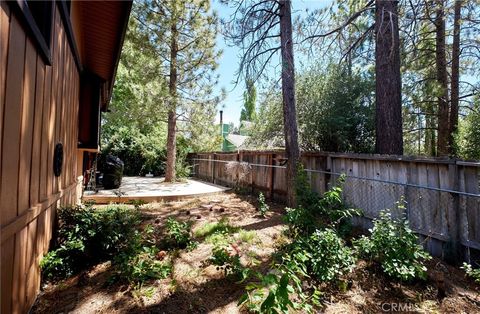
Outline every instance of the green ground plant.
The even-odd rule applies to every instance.
[[[191,250],[195,248],[198,244],[192,237],[191,227],[191,223],[186,221],[184,222],[178,221],[171,217],[169,217],[166,222],[166,230],[164,235],[163,246],[167,249],[186,249]]]
[[[275,264],[271,270],[266,274],[259,272],[255,273],[255,278],[250,281],[246,286],[246,292],[239,300],[238,305],[246,307],[251,313],[288,313],[292,310],[304,313],[314,313],[314,306],[320,306],[320,299],[321,295],[320,291],[314,288],[307,292],[303,285],[304,280],[308,277],[305,261],[300,255],[296,253],[288,252],[283,255],[279,263]]]
[[[256,232],[253,230],[248,231],[243,229],[240,229],[237,235],[238,240],[243,243],[252,244],[253,244],[258,241],[258,238]]]
[[[288,313],[291,309],[308,313],[313,312],[315,306],[320,306],[321,294],[317,289],[305,290],[303,283],[307,281],[312,282],[331,282],[339,279],[353,270],[356,262],[353,252],[345,243],[341,236],[345,234],[351,217],[360,215],[361,211],[351,208],[344,203],[342,195],[345,180],[343,176],[338,179],[337,185],[325,193],[321,197],[311,189],[307,175],[300,164],[298,171],[299,175],[296,184],[297,198],[299,206],[295,208],[288,208],[284,219],[290,227],[287,234],[292,240],[281,248],[277,254],[279,261],[268,274],[256,273],[256,280],[252,280],[246,287],[247,292],[238,303],[245,305],[251,312],[266,313]]]
[[[115,270],[113,280],[122,280],[135,285],[141,284],[146,280],[152,278],[162,278],[169,274],[169,266],[155,259],[157,250],[153,233],[153,228],[149,226],[141,227],[140,213],[136,209],[123,205],[111,205],[97,209],[90,204],[60,208],[58,212],[59,220],[59,225],[55,248],[46,254],[40,264],[44,278],[48,280],[56,280],[66,278],[97,263],[112,260],[112,266]]]
[[[226,235],[234,233],[240,229],[231,225],[226,217],[222,217],[219,221],[215,222],[211,222],[207,223],[196,229],[194,233],[195,237],[201,238],[205,238],[207,242],[210,242],[212,236],[221,235]]]
[[[267,203],[266,202],[264,194],[261,191],[258,197],[258,201],[259,207],[258,207],[260,214],[263,218],[265,218],[267,213],[270,209]]]
[[[225,276],[232,276],[236,279],[241,281],[246,279],[249,275],[250,269],[242,265],[240,259],[240,252],[231,244],[232,252],[228,252],[228,246],[220,245],[216,245],[212,250],[212,256],[210,257],[210,261],[213,265],[217,266],[217,269],[223,269]]]
[[[151,225],[147,225],[141,232],[136,230],[134,235],[130,241],[129,246],[117,254],[114,259],[115,272],[114,275],[113,280],[125,281],[129,283],[134,284],[136,288],[141,288],[144,282],[150,279],[157,279],[166,278],[171,272],[171,267],[170,263],[158,260],[157,255],[159,251],[155,244],[154,230]]]
[[[461,268],[465,271],[467,275],[473,279],[476,283],[480,284],[480,270],[479,268],[475,269],[471,265],[467,263],[463,263],[463,265]]]
[[[352,217],[361,215],[362,210],[350,207],[343,201],[343,189],[346,177],[342,174],[337,180],[337,184],[324,193],[321,197],[316,193],[312,191],[308,181],[308,176],[300,165],[298,171],[299,175],[296,188],[299,207],[295,208],[287,208],[287,213],[284,219],[289,224],[291,236],[295,237],[303,235],[308,235],[320,228],[333,228],[341,235],[347,235],[351,229],[351,225],[350,221]]]
[[[429,254],[418,244],[418,238],[409,227],[408,219],[403,218],[394,218],[391,210],[388,209],[380,212],[380,216],[373,221],[374,227],[368,231],[371,233],[369,237],[364,236],[353,242],[359,255],[379,264],[383,270],[387,275],[402,281],[409,281],[417,278],[426,279],[426,268],[423,262],[431,258]],[[404,205],[400,201],[397,206],[403,213]]]
[[[298,263],[304,263],[308,274],[313,278],[322,282],[327,282],[335,280],[353,270],[356,261],[352,250],[346,246],[344,242],[333,229],[326,229],[322,230],[317,230],[308,237],[300,238],[291,244],[291,255],[296,259]]]

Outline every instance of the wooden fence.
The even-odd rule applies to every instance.
[[[405,213],[408,217],[411,227],[421,236],[426,248],[435,256],[465,260],[478,259],[480,250],[480,195],[479,191],[480,163],[438,158],[415,158],[403,156],[393,156],[331,153],[315,152],[317,153],[303,153],[301,160],[307,172],[312,189],[321,194],[335,183],[340,174],[345,174],[344,197],[347,203],[363,210],[363,216],[354,220],[354,224],[366,229],[372,226],[372,221],[383,209],[395,207],[396,202],[402,199],[406,201]],[[283,201],[286,193],[285,160],[283,151],[240,151],[236,153],[197,153],[189,156],[193,166],[194,176],[207,181],[226,186],[238,186],[254,193],[262,192],[272,200]],[[228,163],[236,160],[240,164]]]

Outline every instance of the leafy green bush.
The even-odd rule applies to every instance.
[[[318,228],[332,228],[344,236],[350,229],[350,218],[361,215],[361,210],[349,207],[343,200],[342,194],[345,181],[345,175],[341,175],[337,181],[337,185],[325,192],[321,198],[314,192],[311,191],[305,172],[300,165],[298,170],[299,178],[297,181],[297,196],[299,204],[298,208],[293,209],[287,208],[287,213],[284,220],[290,225],[291,234],[295,237],[298,235],[309,235]]]
[[[352,271],[355,264],[355,259],[352,250],[346,246],[344,242],[333,229],[327,229],[323,230],[317,230],[307,238],[303,238],[294,243],[292,252],[298,260],[301,255],[300,261],[304,262],[308,273],[318,280],[325,282],[334,280],[343,275]]]
[[[262,217],[266,217],[267,212],[270,210],[270,209],[267,203],[266,203],[264,194],[261,192],[258,197],[259,210],[260,214]]]
[[[139,284],[150,278],[164,278],[170,271],[170,266],[155,259],[157,250],[153,233],[153,229],[150,225],[140,229],[140,215],[137,210],[123,205],[110,205],[103,208],[95,209],[90,205],[67,207],[59,209],[59,226],[57,242],[57,248],[49,252],[42,260],[40,265],[45,278],[52,280],[65,278],[99,262],[113,259],[113,266],[115,270],[114,280],[124,280],[130,283]]]
[[[320,306],[321,293],[316,289],[312,291],[306,291],[303,286],[303,282],[308,279],[314,279],[325,282],[335,280],[353,270],[355,259],[352,251],[336,233],[334,229],[316,230],[309,237],[299,237],[285,248],[281,255],[281,262],[274,267],[268,274],[264,275],[260,273],[256,274],[258,281],[253,281],[246,285],[247,293],[240,299],[239,304],[245,304],[251,312],[266,313],[288,313],[290,309],[308,313],[313,312],[313,306]]]
[[[380,212],[380,217],[373,221],[374,227],[368,231],[372,232],[369,238],[364,236],[353,242],[360,255],[379,263],[386,274],[397,279],[406,281],[416,278],[426,279],[426,268],[422,262],[431,258],[429,254],[422,249],[418,242],[418,238],[409,227],[408,221],[404,218],[394,218],[390,210],[388,209]],[[403,209],[403,204],[399,204],[399,208]]]
[[[103,148],[99,158],[98,168],[103,169],[104,160],[106,156],[110,154],[119,157],[124,163],[124,175],[133,176],[144,175],[150,172],[156,175],[163,175],[165,171],[166,152],[164,136],[161,129],[155,129],[147,135],[143,134],[139,129],[130,127],[121,126],[117,128],[113,134],[109,137],[104,139]]]
[[[294,238],[305,234],[309,234],[316,229],[316,217],[312,213],[312,212],[300,206],[296,208],[286,208],[286,215],[284,216],[284,220],[289,226],[289,234]]]
[[[473,278],[476,283],[480,284],[480,270],[479,268],[475,269],[469,264],[465,263],[463,263],[463,265],[461,268],[465,271],[468,276]]]
[[[44,276],[48,279],[56,279],[68,277],[89,266],[102,261],[107,260],[128,246],[136,228],[140,222],[140,217],[137,211],[121,205],[111,205],[101,209],[94,209],[90,204],[60,208],[58,212],[59,225],[56,249],[48,252],[41,263]]]
[[[47,253],[42,259],[40,263],[40,267],[42,270],[42,274],[44,278],[52,280],[66,278],[76,273],[82,269],[83,265],[79,265],[80,259],[82,259],[84,254],[84,249],[85,247],[82,241],[68,241],[61,245],[56,249]]]
[[[117,254],[114,259],[115,274],[113,279],[130,283],[141,285],[148,279],[158,279],[165,278],[171,273],[171,265],[157,259],[158,249],[155,245],[154,232],[153,228],[148,224],[141,232],[136,229],[133,236],[130,240],[129,245]]]
[[[214,265],[216,265],[218,269],[222,268],[224,270],[225,276],[234,275],[238,280],[243,280],[247,278],[249,273],[249,269],[244,267],[241,263],[240,258],[239,252],[233,247],[234,253],[230,253],[224,245],[217,245],[212,250],[212,255],[209,261]]]
[[[164,175],[166,167],[166,131],[161,127],[154,127],[147,132],[143,132],[139,129],[134,127],[120,126],[114,130],[110,130],[112,134],[103,137],[102,151],[99,157],[98,168],[102,171],[105,158],[109,154],[119,157],[124,163],[124,175],[133,176],[143,175],[150,173],[156,176]],[[188,177],[191,169],[186,160],[187,155],[191,150],[190,142],[181,136],[177,136],[177,155],[175,167],[178,178]]]
[[[295,183],[295,189],[297,198],[297,202],[299,206],[306,208],[315,208],[320,198],[320,196],[316,192],[312,190],[307,172],[304,170],[304,166],[299,162],[297,165],[297,175]]]
[[[325,192],[322,198],[318,201],[317,208],[318,214],[322,216],[326,219],[325,224],[343,233],[350,227],[350,218],[361,215],[362,211],[351,207],[347,206],[343,199],[342,195],[346,177],[342,174],[337,181],[337,185]]]
[[[196,247],[197,243],[192,239],[191,234],[191,224],[188,222],[182,222],[178,221],[171,217],[169,217],[166,222],[166,229],[164,241],[164,246],[168,249],[192,249]]]
[[[250,282],[246,285],[246,293],[238,300],[238,305],[244,305],[251,313],[290,313],[291,309],[304,313],[313,313],[313,305],[319,306],[320,292],[315,288],[312,293],[307,293],[302,286],[302,277],[296,268],[290,263],[285,263],[285,259],[283,263],[275,266],[269,273],[265,275],[259,272],[255,275],[258,280]]]
[[[290,282],[287,272],[280,277],[274,274],[263,275],[259,274],[260,283],[249,283],[246,288],[248,292],[242,296],[238,303],[239,305],[246,304],[250,312],[257,313],[288,313],[290,308],[295,308],[296,304],[291,300],[290,295],[294,290],[289,282]]]

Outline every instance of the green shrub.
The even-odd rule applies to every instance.
[[[286,208],[286,215],[284,216],[284,220],[289,226],[289,235],[295,238],[302,235],[308,235],[316,229],[316,219],[312,212],[302,207],[295,208]]]
[[[56,249],[48,252],[42,259],[40,263],[40,267],[42,270],[43,277],[47,279],[56,279],[67,278],[82,269],[82,265],[79,264],[84,255],[84,246],[82,241],[68,241],[61,245]]]
[[[297,165],[297,175],[295,183],[295,188],[297,200],[298,205],[305,208],[311,208],[315,207],[318,202],[320,197],[317,193],[313,191],[309,182],[309,178],[307,173],[304,169],[303,165],[299,162]]]
[[[462,267],[461,267],[466,273],[469,277],[473,278],[476,283],[480,284],[480,270],[479,268],[475,269],[469,264],[465,263],[464,262]]]
[[[295,308],[296,304],[291,299],[290,294],[294,291],[292,285],[291,287],[290,282],[287,272],[280,277],[278,275],[274,274],[263,275],[259,274],[260,283],[251,283],[247,285],[246,289],[248,292],[242,296],[238,303],[239,305],[246,304],[250,312],[257,313],[288,313],[290,309]]]
[[[134,234],[130,241],[128,246],[126,247],[115,256],[114,261],[115,272],[113,280],[123,281],[140,286],[146,281],[150,279],[159,279],[166,278],[171,272],[171,264],[157,260],[158,249],[155,245],[154,230],[149,224],[141,231],[135,230]]]
[[[113,267],[115,271],[114,279],[136,284],[141,284],[146,280],[152,278],[162,278],[168,275],[170,266],[155,259],[158,250],[155,246],[155,240],[152,226],[147,226],[140,230],[140,213],[135,209],[122,205],[111,205],[98,209],[93,208],[92,205],[60,208],[58,213],[59,219],[59,228],[56,248],[45,255],[40,264],[44,278],[52,280],[66,278],[96,263],[113,259]]]
[[[309,237],[300,237],[286,247],[281,256],[281,262],[274,267],[268,274],[264,275],[260,273],[256,274],[258,281],[249,282],[246,287],[247,292],[240,299],[239,304],[244,304],[251,312],[264,313],[287,313],[292,309],[302,312],[309,313],[313,312],[313,306],[320,306],[321,293],[316,289],[306,291],[303,286],[304,281],[312,278],[320,281],[327,282],[335,280],[351,271],[356,263],[352,250],[345,246],[344,242],[333,229],[316,230]]]
[[[197,243],[192,239],[191,234],[191,224],[188,222],[182,222],[178,221],[171,217],[169,217],[166,222],[166,229],[164,241],[164,246],[168,249],[192,249],[196,247]]]
[[[287,214],[284,220],[290,225],[291,233],[294,237],[297,235],[309,235],[318,228],[332,228],[343,235],[347,234],[350,230],[350,218],[361,215],[361,210],[349,207],[343,200],[343,186],[345,182],[345,175],[341,175],[337,181],[337,185],[326,191],[320,199],[316,193],[311,190],[306,173],[301,166],[299,166],[297,183],[297,197],[299,206],[295,209],[287,209]]]
[[[416,278],[426,279],[426,268],[422,262],[431,258],[429,254],[422,249],[418,242],[418,238],[409,227],[408,221],[404,218],[394,218],[390,210],[380,211],[380,217],[373,221],[374,227],[368,231],[372,232],[369,238],[364,236],[353,242],[360,255],[379,263],[386,274],[397,279],[406,281]],[[403,205],[399,203],[399,209],[403,209]]]
[[[259,210],[260,214],[262,217],[266,217],[267,212],[271,209],[269,207],[265,200],[265,197],[263,193],[260,193],[258,197]]]
[[[334,228],[342,233],[346,233],[350,226],[350,219],[356,216],[360,216],[362,212],[361,210],[349,207],[343,200],[343,187],[345,183],[345,176],[341,175],[337,181],[337,186],[332,187],[331,189],[325,192],[323,196],[318,202],[316,212],[325,219],[324,223],[328,226]]]
[[[343,275],[352,271],[355,264],[355,259],[352,250],[346,246],[344,242],[333,229],[327,229],[323,230],[318,230],[308,237],[309,238],[299,240],[299,243],[295,245],[298,251],[302,252],[308,258],[305,262],[307,266],[307,272],[320,281],[326,282],[334,280]]]
[[[320,306],[320,292],[315,288],[312,293],[306,293],[302,286],[302,278],[295,269],[287,264],[281,264],[275,266],[268,274],[256,273],[256,281],[249,282],[246,286],[246,293],[242,296],[238,302],[239,306],[244,305],[251,313],[290,313],[290,310],[303,313],[313,313],[313,305]]]
[[[56,240],[55,249],[47,253],[41,262],[41,268],[46,279],[59,279],[68,277],[96,263],[107,260],[128,246],[134,234],[135,228],[140,224],[140,217],[138,212],[126,206],[118,205],[111,205],[101,209],[96,209],[89,205],[81,205],[60,208],[58,212],[59,222],[58,236]]]
[[[234,275],[238,280],[243,280],[247,277],[249,273],[249,269],[244,267],[241,263],[240,258],[239,252],[234,249],[235,253],[230,253],[225,246],[221,245],[217,245],[212,250],[212,255],[209,261],[214,265],[216,265],[218,269],[222,268],[224,270],[225,276]]]

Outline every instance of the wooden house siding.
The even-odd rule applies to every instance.
[[[75,203],[77,198],[77,185],[81,175],[77,168],[77,156],[81,156],[77,150],[79,98],[80,92],[80,74],[68,41],[58,5],[54,5],[51,47],[52,65],[46,65],[30,35],[9,4],[2,0],[0,5],[0,179],[1,277],[1,313],[26,313],[34,301],[40,286],[40,276],[39,261],[48,249],[57,207],[66,204]],[[64,148],[63,169],[60,176],[56,177],[53,172],[53,160],[54,148],[57,143],[62,143]]]

